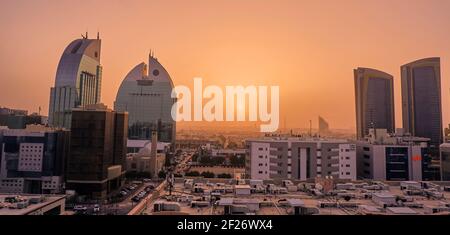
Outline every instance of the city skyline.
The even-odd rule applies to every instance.
[[[181,6],[172,10],[171,3],[154,1],[148,2],[92,1],[92,8],[85,9],[73,2],[56,2],[40,1],[32,2],[3,2],[1,20],[3,44],[0,48],[0,66],[4,79],[0,79],[0,86],[5,88],[0,97],[1,105],[35,111],[42,106],[42,114],[48,113],[48,90],[53,86],[59,57],[68,43],[88,31],[90,39],[95,37],[98,30],[102,39],[102,64],[103,68],[102,101],[111,108],[121,82],[131,68],[145,57],[150,49],[155,50],[155,55],[168,70],[176,85],[191,85],[192,77],[202,76],[206,83],[222,86],[231,85],[280,85],[280,128],[286,119],[288,128],[305,127],[320,114],[328,120],[331,128],[356,128],[352,70],[357,67],[376,68],[393,75],[394,83],[396,127],[402,127],[400,66],[411,61],[429,57],[441,57],[443,126],[449,122],[448,114],[449,84],[446,74],[450,64],[448,60],[450,48],[446,40],[450,34],[446,13],[450,7],[450,3],[434,1],[408,1],[408,10],[403,8],[404,1],[389,2],[355,1],[311,3],[296,1],[287,1],[278,6],[274,1],[259,5],[251,1],[243,3],[219,1],[214,3],[198,1],[188,3],[173,1]],[[46,54],[46,60],[36,60],[36,55]],[[78,17],[84,10],[87,16],[82,18]],[[24,68],[24,61],[34,61]],[[54,22],[54,16],[62,19]],[[155,9],[149,12],[143,9]],[[385,14],[376,14],[382,10]]]

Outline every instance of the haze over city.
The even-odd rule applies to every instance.
[[[450,34],[450,1],[349,1],[263,1],[215,1],[85,1],[81,4],[74,1],[20,1],[2,1],[0,9],[0,39],[1,100],[3,105],[35,111],[41,106],[43,115],[48,113],[49,89],[54,83],[56,68],[62,52],[69,42],[88,31],[89,37],[94,38],[99,30],[102,41],[102,62],[103,69],[102,102],[112,108],[119,85],[128,72],[138,63],[147,60],[149,51],[153,50],[157,58],[167,69],[176,85],[192,86],[194,77],[203,77],[205,85],[280,85],[280,127],[286,120],[288,128],[308,127],[311,118],[315,123],[318,115],[325,117],[332,128],[355,128],[355,111],[353,69],[360,66],[374,68],[390,73],[394,76],[396,127],[402,127],[400,80],[400,66],[418,59],[436,56],[441,58],[443,125],[449,122],[449,94],[448,69],[450,65],[450,45],[448,41]]]

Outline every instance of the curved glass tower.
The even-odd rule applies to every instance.
[[[151,140],[152,131],[158,131],[158,141],[175,143],[175,121],[172,119],[171,112],[172,105],[175,103],[175,99],[171,98],[171,93],[174,86],[171,77],[165,69],[156,58],[150,55],[148,66],[144,63],[135,66],[126,76],[120,86],[114,104],[115,111],[127,111],[129,114],[129,132],[128,130],[129,139],[134,139]]]
[[[89,104],[95,104],[100,102],[101,85],[102,75],[102,69],[100,62],[101,41],[98,36],[97,39],[88,39],[87,35],[81,39],[77,39],[70,43],[64,51],[59,62],[56,74],[55,82],[55,86],[51,88],[49,110],[49,125],[55,127],[61,127],[70,129],[71,123],[71,110],[79,106],[83,106]]]
[[[369,129],[373,128],[382,129],[387,129],[388,133],[393,133],[395,130],[394,96],[393,80],[393,76],[387,73],[375,69],[367,68],[358,68],[354,70],[355,88],[356,115],[357,127],[357,139],[362,139],[369,133]]]
[[[443,141],[442,120],[441,91],[440,58],[434,57],[417,60],[402,66],[401,67],[402,101],[403,127],[405,131],[410,133],[415,136],[430,138],[432,147],[438,148]]]

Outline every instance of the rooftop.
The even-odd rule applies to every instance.
[[[37,195],[23,194],[19,195],[15,194],[0,194],[0,215],[26,215],[34,212],[44,207],[61,200],[65,199],[66,195]],[[5,198],[8,201],[9,198],[17,198],[18,202],[5,202]]]
[[[297,186],[297,190],[273,193],[268,191],[263,192],[266,187],[258,188],[253,188],[248,185],[237,185],[229,180],[219,179],[205,179],[206,183],[201,186],[204,190],[198,193],[184,184],[181,179],[176,179],[172,195],[168,197],[168,191],[161,192],[159,201],[177,201],[180,205],[180,213],[194,215],[220,215],[225,213],[225,207],[230,206],[234,214],[279,215],[294,214],[294,207],[302,207],[301,213],[324,215],[359,215],[374,214],[391,215],[402,214],[414,215],[450,213],[450,192],[444,191],[442,186],[450,185],[450,182],[439,182],[444,198],[429,198],[425,193],[420,195],[408,195],[406,190],[402,190],[399,182],[358,181],[346,182],[355,186],[345,190],[336,190],[320,195],[316,195],[307,190],[302,190],[305,183],[308,188],[314,188],[316,183],[293,180],[294,186]],[[388,208],[384,208],[371,199],[375,195],[381,198],[401,198],[404,202],[397,202]],[[235,196],[235,190],[240,188],[251,189],[251,194]],[[265,187],[271,182],[278,187],[282,185],[281,181],[263,181]],[[377,189],[372,189],[365,187],[382,183],[387,186]],[[201,206],[192,206],[190,201],[202,201]],[[153,214],[151,205],[145,213]],[[225,185],[217,188],[218,184]],[[350,195],[350,198],[344,197]],[[214,195],[210,194],[214,191]]]

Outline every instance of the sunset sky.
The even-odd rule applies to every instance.
[[[330,122],[330,128],[355,128],[355,113],[353,69],[359,66],[375,68],[393,74],[395,81],[396,126],[401,128],[400,66],[420,58],[436,56],[441,57],[442,95],[444,119],[444,126],[449,122],[450,20],[450,1],[440,0],[384,0],[333,0],[327,1],[277,0],[149,0],[145,1],[87,0],[74,1],[40,0],[0,0],[0,106],[25,109],[36,113],[40,105],[47,116],[50,87],[54,85],[56,69],[61,55],[66,46],[88,30],[90,37],[95,37],[98,29],[102,39],[101,62],[103,66],[102,101],[111,108],[122,79],[138,63],[147,61],[149,49],[153,49],[157,58],[168,71],[176,85],[192,85],[194,77],[202,77],[206,85],[280,85],[280,121],[286,118],[288,127],[308,127],[310,118],[317,126],[317,116],[321,115]]]

